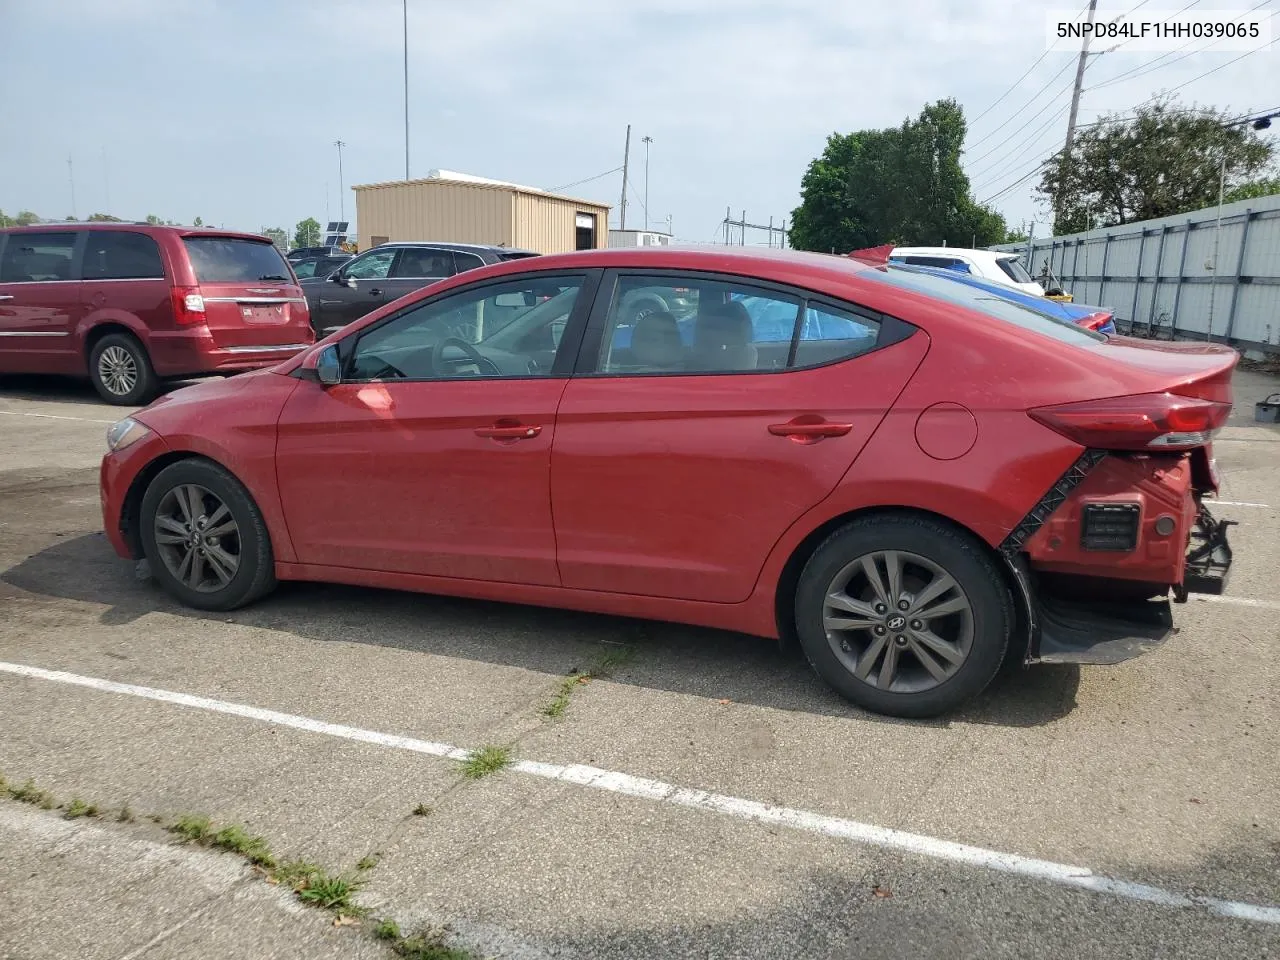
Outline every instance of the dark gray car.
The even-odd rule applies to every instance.
[[[299,280],[311,311],[312,324],[318,336],[325,336],[391,301],[450,276],[488,264],[536,256],[534,252],[504,247],[444,242],[394,242],[380,245],[356,256],[328,275]]]

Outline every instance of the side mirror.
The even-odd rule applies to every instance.
[[[329,386],[341,383],[341,366],[337,346],[331,344],[320,351],[316,358],[315,367],[318,380],[322,385]]]

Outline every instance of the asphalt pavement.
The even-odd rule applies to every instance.
[[[1253,422],[1253,403],[1280,388],[1277,377],[1239,371],[1234,417],[1216,447],[1236,561],[1227,598],[1176,607],[1177,633],[1149,656],[1114,667],[1045,666],[1013,672],[957,716],[919,723],[867,715],[827,691],[805,666],[760,639],[666,624],[356,588],[293,584],[248,609],[214,616],[180,608],[115,555],[101,534],[96,475],[107,424],[123,415],[74,382],[5,378],[0,387],[0,771],[11,788],[31,780],[56,806],[0,798],[0,958],[378,957],[389,954],[371,935],[372,917],[394,919],[403,931],[427,930],[476,956],[606,958],[1257,957],[1280,954],[1280,659],[1280,427]],[[355,899],[370,915],[358,924],[309,907],[234,855],[179,842],[163,828],[185,814],[244,826],[286,857],[360,880]],[[485,745],[506,748],[515,765],[471,780],[457,758]],[[98,816],[65,819],[73,798],[98,807]],[[563,692],[566,706],[558,718],[544,711]]]

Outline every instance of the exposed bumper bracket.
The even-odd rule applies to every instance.
[[[1184,580],[1182,585],[1173,589],[1176,602],[1185,602],[1189,593],[1220,595],[1224,593],[1232,561],[1232,551],[1227,538],[1227,529],[1237,521],[1215,519],[1201,503],[1186,558]]]

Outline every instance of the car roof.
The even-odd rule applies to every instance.
[[[125,230],[130,232],[155,233],[175,233],[182,237],[205,237],[241,239],[270,243],[269,239],[259,234],[203,227],[119,221],[56,221],[20,226],[2,227],[0,232],[17,233],[80,230],[98,231],[105,230]]]
[[[535,252],[524,249],[496,245],[446,241],[390,241],[369,249],[376,249],[386,247],[405,247],[443,249],[455,249],[465,251],[481,251],[499,253],[536,254]]]
[[[890,256],[904,255],[933,256],[954,256],[960,258],[964,257],[992,264],[999,260],[1018,259],[1018,254],[1005,251],[994,251],[971,248],[941,247],[896,247],[891,251]]]

